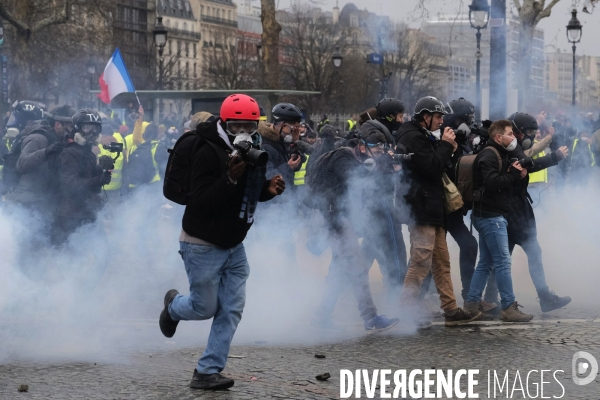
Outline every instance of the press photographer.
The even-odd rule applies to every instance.
[[[267,154],[260,149],[260,137],[257,132],[260,111],[255,99],[240,93],[227,97],[221,106],[219,119],[199,124],[195,132],[186,133],[177,142],[170,157],[165,180],[164,195],[170,199],[177,199],[180,193],[175,188],[187,190],[187,195],[180,202],[186,205],[180,237],[180,251],[190,283],[190,295],[181,295],[174,289],[167,291],[164,300],[164,308],[160,315],[159,324],[162,332],[167,338],[174,335],[179,321],[213,319],[208,343],[194,371],[190,386],[194,389],[217,390],[232,387],[235,381],[220,375],[227,361],[230,345],[243,312],[245,301],[245,284],[249,274],[249,267],[243,243],[247,233],[254,221],[257,202],[269,200],[285,191],[285,182],[279,174],[269,180],[265,179]],[[184,181],[182,186],[177,186],[177,167],[186,169],[188,181]],[[180,160],[186,153],[189,159]]]

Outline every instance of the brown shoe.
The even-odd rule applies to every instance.
[[[500,319],[505,322],[528,322],[533,319],[533,315],[523,313],[517,308],[521,306],[516,301],[507,308],[502,310]]]
[[[464,310],[467,312],[472,315],[476,315],[478,312],[482,311],[481,308],[480,304],[479,304],[476,302],[466,302],[464,306]]]
[[[494,303],[489,303],[482,300],[481,303],[482,311],[485,313],[493,314],[497,314],[499,310],[498,304]]]
[[[473,321],[480,317],[481,313],[477,308],[477,304],[475,313],[470,313],[462,308],[460,307],[453,311],[444,313],[445,321],[445,325],[450,327],[451,326],[455,326],[468,323]]]

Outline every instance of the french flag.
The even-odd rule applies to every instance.
[[[134,86],[127,70],[120,51],[117,47],[105,68],[103,74],[99,77],[99,82],[101,93],[97,95],[104,103],[109,104],[118,95],[125,92],[135,92]]]

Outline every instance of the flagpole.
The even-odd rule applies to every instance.
[[[138,102],[138,105],[141,106],[141,103],[137,94],[137,91],[134,91],[136,98]]]

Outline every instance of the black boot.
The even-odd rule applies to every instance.
[[[567,296],[563,297],[559,297],[553,292],[549,290],[538,292],[538,296],[542,312],[548,312],[564,307],[571,302],[571,298]]]
[[[178,290],[172,289],[166,293],[164,300],[164,307],[160,315],[159,320],[159,324],[161,331],[163,335],[169,338],[174,335],[179,321],[174,321],[171,317],[168,311],[169,306],[173,300],[178,294]]]
[[[234,385],[234,379],[227,378],[218,373],[212,374],[202,374],[198,373],[196,369],[194,369],[193,377],[190,383],[190,388],[194,389],[215,390],[222,390],[230,388]]]

